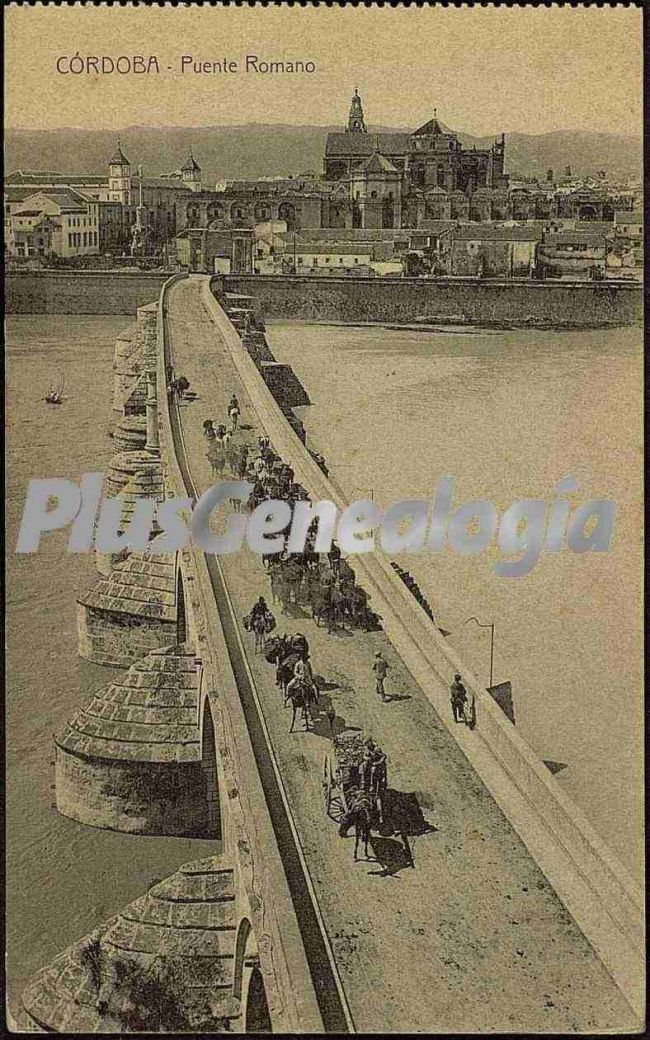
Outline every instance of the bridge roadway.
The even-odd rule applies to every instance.
[[[282,707],[272,667],[253,653],[252,637],[241,630],[266,723],[355,1028],[360,1032],[561,1032],[636,1031],[640,1023],[601,962],[381,631],[328,634],[295,607],[289,617],[278,616],[279,631],[303,631],[309,639],[315,672],[327,681],[320,707],[334,706],[337,730],[358,726],[376,739],[389,755],[389,787],[414,794],[432,831],[408,839],[414,865],[410,867],[403,843],[396,838],[372,837],[372,860],[353,863],[353,839],[341,840],[335,823],[325,816],[321,785],[323,762],[330,745],[329,724],[322,714],[311,732],[289,732],[289,710]],[[242,430],[237,437],[253,443],[263,431],[234,365],[201,300],[201,279],[189,278],[169,290],[169,331],[175,371],[188,377],[199,399],[180,408],[180,420],[194,486],[202,491],[213,482],[202,431],[203,419],[225,420],[227,401],[234,391],[242,406]],[[242,617],[261,593],[270,601],[270,586],[260,560],[246,549],[220,562],[238,617]],[[393,700],[383,704],[375,695],[371,668],[374,651],[381,648],[389,662],[387,689]]]

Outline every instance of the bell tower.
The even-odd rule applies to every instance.
[[[127,206],[131,204],[131,169],[129,161],[123,153],[118,139],[116,152],[109,161],[109,201],[115,201]]]
[[[357,132],[366,133],[367,129],[365,123],[363,109],[361,100],[358,91],[356,87],[351,103],[348,122],[348,132]]]
[[[194,158],[191,149],[189,157],[181,168],[181,175],[183,183],[190,191],[201,191],[202,185],[201,169]]]

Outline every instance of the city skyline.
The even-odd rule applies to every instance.
[[[366,9],[222,8],[164,9],[164,15],[141,9],[41,9],[37,33],[24,8],[10,8],[7,12],[6,127],[19,130],[78,129],[116,131],[134,126],[193,128],[252,125],[330,126],[340,121],[355,85],[362,91],[369,125],[416,127],[427,120],[436,106],[444,123],[456,131],[483,137],[498,132],[540,134],[560,131],[641,134],[641,11],[635,8],[404,9],[381,9],[368,19]],[[55,71],[58,56],[85,55],[156,55],[161,72],[149,75],[71,75]],[[256,54],[263,60],[315,62],[314,73],[263,75],[244,71],[245,54]],[[238,60],[237,74],[180,72],[182,54],[204,61]],[[41,103],[48,96],[47,120]]]

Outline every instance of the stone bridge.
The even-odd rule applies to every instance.
[[[247,552],[216,558],[191,547],[171,556],[127,550],[97,559],[100,580],[78,603],[79,653],[92,662],[124,668],[124,674],[84,705],[55,738],[57,808],[82,824],[141,834],[181,835],[214,840],[215,856],[187,863],[38,973],[23,995],[24,1020],[32,1030],[91,1032],[165,1028],[157,1018],[164,989],[175,1028],[208,1032],[626,1032],[641,1029],[644,1012],[643,896],[574,804],[414,600],[382,553],[348,558],[382,623],[378,631],[328,633],[297,607],[278,617],[281,630],[306,633],[321,692],[321,712],[310,731],[290,732],[271,666],[255,653],[240,620],[261,592],[270,601],[269,580],[258,558]],[[241,440],[266,435],[312,498],[348,504],[305,448],[303,428],[290,409],[305,402],[289,373],[278,373],[254,300],[224,292],[207,277],[175,276],[167,282],[157,303],[143,307],[115,346],[114,455],[104,490],[121,498],[124,531],[140,496],[197,498],[213,481],[202,432],[204,418],[220,420],[234,391],[242,404]],[[372,836],[372,861],[353,862],[351,849],[325,811],[322,794],[323,765],[334,733],[357,728],[374,736],[388,754],[390,803],[402,813],[394,834]],[[457,670],[476,697],[476,729],[452,724],[448,687]],[[377,648],[388,659],[391,702],[384,705],[374,693],[370,663]],[[188,378],[198,397],[179,403],[165,393],[170,365]]]

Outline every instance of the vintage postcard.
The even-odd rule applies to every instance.
[[[642,580],[642,364],[643,358],[642,9],[632,3],[532,6],[5,4],[6,602],[7,1027],[11,1032],[195,1034],[641,1034],[645,1028]]]

